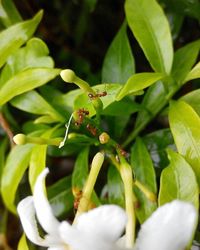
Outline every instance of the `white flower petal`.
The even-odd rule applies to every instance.
[[[54,234],[56,235],[58,231],[59,222],[55,217],[53,214],[51,207],[47,199],[45,192],[45,188],[44,184],[45,182],[45,178],[49,171],[46,167],[38,177],[34,188],[33,199],[34,197],[34,204],[36,211],[36,213],[38,220],[45,231],[50,234]]]
[[[79,216],[77,220],[76,227],[81,231],[87,233],[93,237],[98,236],[98,238],[103,240],[104,241],[109,242],[113,242],[117,240],[121,235],[126,226],[127,218],[126,214],[124,210],[118,206],[114,205],[103,205],[88,212],[83,214]]]
[[[36,221],[35,216],[35,211],[33,203],[33,198],[34,197],[30,196],[24,199],[18,204],[17,209],[23,228],[29,240],[33,242],[33,243],[41,246],[45,246],[47,247],[48,245],[46,241],[40,237],[38,230]]]
[[[70,247],[74,250],[119,250],[119,248],[113,244],[112,244],[109,242],[105,241],[98,237],[98,235],[91,235],[83,231],[78,230],[75,226],[72,226],[66,222],[62,222],[59,228],[60,231],[60,235],[62,239],[65,243],[70,245]]]
[[[181,250],[185,248],[191,239],[193,233],[195,229],[197,217],[197,213],[193,205],[189,203],[184,202],[176,200],[172,202],[164,205],[157,209],[152,215],[141,227],[136,244],[134,249],[137,250]]]

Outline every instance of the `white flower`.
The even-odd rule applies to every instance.
[[[70,225],[67,221],[59,222],[54,216],[44,191],[44,181],[49,169],[45,169],[39,176],[36,182],[33,195],[26,198],[20,202],[17,209],[25,232],[30,241],[38,245],[46,247],[50,250],[118,250],[126,249],[124,242],[119,240],[121,235],[125,228],[127,217],[125,211],[116,205],[107,205],[101,206],[81,215],[78,218],[75,225]],[[135,244],[133,250],[184,250],[192,238],[197,222],[197,213],[194,207],[189,203],[177,200],[159,207],[152,215],[142,226]],[[44,238],[39,236],[36,220],[36,215],[40,224],[47,234]]]
[[[44,191],[44,182],[45,178],[48,173],[48,169],[45,169],[39,176],[37,179],[34,190],[33,195],[24,199],[19,203],[17,208],[23,228],[29,240],[38,245],[46,247],[50,250],[64,250],[68,249],[79,250],[116,250],[119,248],[114,244],[120,237],[125,227],[127,219],[125,211],[117,205],[104,205],[90,211],[79,216],[75,225],[70,225],[67,221],[59,222],[54,216]],[[40,237],[37,226],[36,219],[36,215],[40,224],[47,234],[44,238]]]
[[[177,200],[175,200],[160,207],[152,214],[150,218],[145,221],[141,227],[140,231],[137,238],[134,250],[184,250],[188,244],[191,240],[197,223],[197,212],[194,207],[194,206],[189,203]]]

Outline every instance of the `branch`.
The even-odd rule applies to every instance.
[[[12,148],[14,146],[13,137],[14,136],[12,132],[8,123],[1,112],[0,113],[0,125],[3,129],[7,135],[10,141],[10,144]]]

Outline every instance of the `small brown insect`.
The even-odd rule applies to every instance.
[[[86,124],[88,125],[86,126],[89,132],[94,136],[98,135],[97,134],[97,130],[94,126],[93,128],[90,124]]]
[[[78,110],[77,111],[78,118],[76,122],[75,121],[75,126],[80,126],[83,122],[85,116],[89,115],[89,111],[88,111],[83,108],[82,108]]]
[[[99,97],[103,97],[107,95],[107,91],[102,91],[104,92],[94,94],[90,93],[89,92],[88,97],[92,100],[94,100]]]
[[[129,155],[118,143],[117,148],[122,156],[126,157],[130,156]]]
[[[82,190],[77,190],[73,189],[74,201],[73,206],[74,204],[74,209],[76,209],[77,211],[80,201],[80,200],[82,197]]]

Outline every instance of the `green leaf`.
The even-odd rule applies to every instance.
[[[143,138],[143,140],[151,156],[153,163],[154,166],[156,170],[156,172],[160,172],[161,170],[162,169],[168,165],[169,161],[167,156],[166,149],[168,147],[175,149],[174,141],[171,133],[170,129],[162,129],[160,130],[156,130],[156,131],[146,135]]]
[[[33,149],[32,150],[30,159],[29,170],[29,180],[30,186],[32,190],[33,191],[36,180],[38,176],[46,166],[47,147],[49,145],[35,145]],[[45,131],[40,137],[43,138],[47,139],[51,138],[52,133],[55,131],[56,127],[50,129]]]
[[[178,101],[171,104],[169,111],[169,120],[170,126],[174,139],[177,148],[179,153],[184,156],[184,157],[193,169],[196,175],[199,186],[200,184],[200,135],[199,131],[200,125],[200,118],[197,114],[192,108],[191,106],[182,101]]]
[[[34,68],[32,69],[28,69],[19,73],[5,83],[0,90],[0,105],[3,105],[14,97],[25,92],[33,89],[42,85],[56,77],[60,73],[60,69],[40,68]]]
[[[71,188],[71,176],[68,176],[61,179],[52,185],[47,189],[48,198],[49,200],[55,216],[58,217],[63,217],[67,215],[73,208],[74,199]]]
[[[134,94],[134,92],[136,92],[148,87],[157,81],[163,78],[164,76],[163,74],[159,73],[139,73],[130,77],[126,83],[119,92],[116,97],[117,102],[118,101],[121,100],[124,96],[132,94]]]
[[[29,174],[29,181],[32,191],[33,191],[35,183],[36,180],[38,176],[42,171],[45,168],[46,164],[46,157],[47,145],[35,145],[33,149],[32,150],[30,159]]]
[[[171,75],[172,73],[172,76],[178,84],[179,85],[181,85],[188,80],[185,80],[185,79],[190,70],[194,64],[198,56],[200,48],[200,40],[197,40],[197,41],[190,43],[179,49],[175,52],[173,65]]]
[[[163,170],[161,177],[160,185],[159,200],[159,204],[160,206],[173,200],[177,199],[192,203],[194,204],[198,211],[199,203],[199,190],[198,183],[197,183],[195,175],[191,167],[181,155],[172,151],[173,150],[168,150],[168,154],[170,161],[170,163],[168,167]]]
[[[44,12],[40,11],[31,19],[27,21],[21,22],[10,27],[0,33],[0,55],[1,53],[0,62],[0,67],[4,64],[9,56],[13,53],[22,45],[32,36],[41,20],[43,13]]]
[[[135,174],[135,178],[145,186],[150,191],[156,194],[157,190],[156,180],[154,168],[149,153],[146,148],[145,144],[143,143],[142,139],[138,138],[137,137],[136,142],[132,148],[131,149],[131,165]],[[142,223],[152,214],[152,213],[156,208],[156,203],[151,201],[146,197],[142,191],[137,188],[134,188],[137,197],[139,201],[140,206],[136,211],[137,216],[141,224]]]
[[[27,42],[26,46],[23,47],[17,50],[16,52],[9,56],[9,57],[6,64],[1,73],[0,81],[0,85],[1,87],[12,77],[21,71],[25,70],[29,68],[53,68],[54,64],[52,58],[48,56],[49,52],[48,48],[44,42],[40,39],[36,38],[32,38]]]
[[[112,103],[103,110],[102,114],[106,115],[107,116],[129,116],[134,113],[140,110],[141,109],[139,104],[127,98],[124,98],[124,99],[118,102],[114,102]]]
[[[188,74],[186,77],[185,82],[195,79],[200,78],[200,62],[198,62],[195,66]]]
[[[18,244],[17,250],[29,250],[27,243],[25,234],[24,233],[20,239],[19,243]]]
[[[118,171],[115,166],[110,166],[108,172],[107,178],[108,182],[108,199],[110,204],[116,204],[122,207],[126,206],[125,205],[124,196],[124,186],[120,175]]]
[[[11,212],[16,213],[16,209],[15,204],[14,204],[16,191],[19,184],[24,173],[28,166],[30,158],[31,150],[32,152],[33,145],[27,144],[23,145],[15,146],[9,154],[3,171],[1,187],[2,197],[4,202],[6,206]]]
[[[4,25],[6,27],[12,26],[11,25],[16,23],[22,21],[22,19],[12,0],[1,0],[0,9],[0,20]]]
[[[135,70],[135,65],[134,60],[129,42],[126,31],[127,27],[126,22],[124,22],[121,27],[119,31],[113,40],[107,52],[103,63],[102,74],[102,82],[117,83],[119,83],[124,84],[130,76],[134,74]]]
[[[82,190],[83,186],[84,185],[86,180],[88,176],[88,165],[89,147],[86,147],[82,149],[82,150],[79,154],[76,160],[72,176],[72,188],[77,188],[81,190]]]
[[[33,114],[45,115],[50,116],[51,119],[52,117],[52,122],[59,121],[63,122],[65,119],[62,115],[57,112],[40,94],[33,90],[26,93],[20,95],[16,97],[11,100],[11,104],[15,107],[21,110],[32,113]]]
[[[128,24],[137,40],[142,48],[153,69],[157,72],[170,73],[173,59],[173,52],[172,41],[169,24],[165,15],[162,9],[159,5],[155,0],[150,0],[146,1],[140,0],[126,0],[125,5],[125,10]]]
[[[195,111],[200,117],[200,89],[199,89],[192,91],[185,95],[180,98],[179,100],[183,101],[189,104]]]
[[[151,86],[147,91],[143,99],[142,103],[142,107],[144,107],[144,109],[139,112],[136,120],[135,129],[137,129],[141,127],[144,127],[165,105],[167,102],[166,98],[167,92],[165,88],[164,87],[164,83],[160,81],[158,81],[158,82]]]

